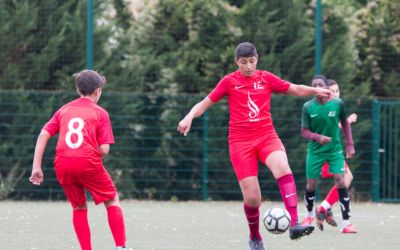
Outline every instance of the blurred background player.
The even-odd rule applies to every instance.
[[[345,170],[345,164],[342,146],[340,140],[340,135],[339,120],[346,138],[346,158],[351,158],[354,154],[354,145],[352,137],[350,125],[346,118],[343,101],[338,98],[329,99],[317,96],[303,105],[301,134],[305,139],[309,140],[307,152],[306,167],[307,183],[304,198],[308,214],[302,224],[309,225],[315,217],[315,213],[313,209],[315,201],[315,192],[317,184],[317,180],[320,176],[322,167],[326,162],[329,164],[329,172],[332,173],[335,180],[335,186],[337,189],[343,219],[341,231],[351,231],[353,228],[349,220],[350,216],[350,198],[348,195],[344,174]],[[323,75],[317,75],[312,80],[312,86],[319,88],[327,88],[328,81]],[[322,221],[319,225],[322,230]]]
[[[329,192],[316,211],[316,215],[317,225],[323,231],[323,224],[324,218],[327,223],[333,226],[338,226],[334,218],[332,213],[331,208],[339,199],[338,192],[336,186],[334,185]],[[327,87],[331,90],[333,94],[333,98],[340,98],[340,91],[339,86],[336,81],[332,79],[327,79]],[[345,160],[344,182],[348,190],[353,179],[352,173],[348,165]],[[321,178],[332,178],[333,174],[329,172],[329,165],[326,161],[322,167],[321,174]],[[357,122],[357,114],[354,113],[347,117],[347,120],[350,125],[353,123]],[[354,227],[346,227],[341,231],[344,233],[356,233],[357,229]],[[341,127],[340,122],[338,127]],[[310,222],[312,222],[312,217]]]
[[[44,152],[49,139],[59,133],[54,164],[57,178],[73,208],[73,225],[82,250],[92,250],[90,228],[88,224],[86,190],[91,194],[96,205],[104,202],[107,211],[109,224],[117,249],[125,249],[126,235],[123,215],[116,189],[112,180],[102,163],[102,159],[109,153],[110,145],[114,143],[114,139],[110,119],[106,110],[97,105],[106,81],[104,77],[95,71],[89,70],[84,70],[74,75],[77,91],[81,97],[66,104],[56,111],[53,116],[43,127],[38,137],[35,149],[31,176],[28,180],[35,185],[39,185],[43,182],[44,178],[41,166]]]
[[[249,240],[250,249],[259,250],[264,249],[263,243],[259,230],[259,207],[261,203],[261,193],[258,178],[258,160],[268,167],[277,181],[286,210],[290,213],[292,220],[289,234],[291,239],[297,239],[312,232],[314,227],[310,225],[303,226],[298,224],[297,201],[297,194],[295,182],[290,168],[284,147],[274,128],[270,111],[270,99],[273,92],[292,94],[296,96],[303,96],[318,95],[329,98],[332,92],[325,89],[293,84],[283,80],[268,71],[257,70],[258,55],[255,46],[249,42],[239,43],[236,49],[235,60],[238,70],[223,77],[209,95],[192,107],[190,111],[179,123],[177,130],[186,136],[190,129],[193,119],[202,115],[205,111],[227,95],[230,113],[229,128],[229,144],[230,158],[242,192],[244,203],[244,210],[248,223],[250,233]]]

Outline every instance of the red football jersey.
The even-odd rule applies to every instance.
[[[110,119],[107,111],[92,101],[86,98],[79,98],[66,104],[56,111],[53,116],[45,125],[42,129],[48,131],[52,137],[59,132],[59,136],[56,148],[56,161],[58,157],[83,157],[98,163],[101,158],[98,149],[99,145],[106,144],[114,144],[114,139]]]
[[[229,139],[249,139],[256,138],[267,133],[275,133],[270,110],[271,92],[286,92],[289,88],[291,83],[283,80],[268,71],[258,70],[250,77],[243,76],[239,70],[229,74],[222,78],[215,88],[208,96],[213,102],[217,102],[227,95],[230,112],[229,131]]]

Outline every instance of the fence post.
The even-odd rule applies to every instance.
[[[379,185],[380,173],[380,161],[379,157],[380,141],[380,125],[381,127],[380,120],[380,105],[379,101],[375,99],[372,104],[372,162],[371,177],[372,183],[371,187],[372,201],[379,201],[379,197],[380,189]]]
[[[316,6],[315,21],[315,30],[316,28],[315,35],[315,74],[321,74],[321,65],[322,45],[322,5],[321,0],[317,0]]]
[[[86,36],[86,61],[87,69],[93,69],[93,0],[87,0],[87,11]]]
[[[209,163],[208,154],[208,126],[209,116],[207,111],[203,115],[203,140],[202,161],[202,192],[203,200],[208,200],[208,161]]]

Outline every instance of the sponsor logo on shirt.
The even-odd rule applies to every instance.
[[[240,89],[246,86],[242,85],[235,85],[234,89],[236,89],[234,90]]]
[[[310,117],[313,118],[317,116],[318,116],[318,112],[317,114],[311,114]]]
[[[247,104],[250,110],[249,115],[249,121],[252,122],[259,122],[259,118],[258,117],[260,112],[259,108],[256,104],[251,98],[250,96],[250,92],[248,92],[248,100]]]

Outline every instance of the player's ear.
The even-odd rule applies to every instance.
[[[78,88],[76,88],[76,90],[79,96],[83,96],[80,92]]]

